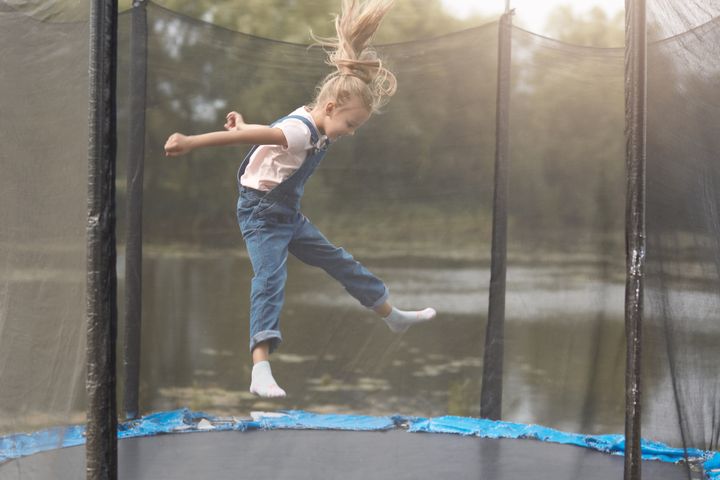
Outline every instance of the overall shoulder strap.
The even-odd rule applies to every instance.
[[[311,134],[311,143],[316,146],[319,139],[319,135],[313,123],[308,119],[299,115],[289,115],[276,120],[269,126],[272,127],[284,120],[290,118],[301,120],[309,129]],[[255,144],[246,155],[238,170],[236,177],[239,186],[240,184],[240,178],[244,173],[250,158],[252,156],[259,146]],[[321,150],[325,150],[327,147],[327,143]]]
[[[270,125],[271,127],[284,120],[289,118],[301,120],[309,129],[311,133],[311,144],[316,145],[319,139],[319,135],[315,127],[311,121],[305,117],[300,115],[288,115],[277,120]]]

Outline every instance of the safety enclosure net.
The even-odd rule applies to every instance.
[[[131,11],[120,14],[118,57],[118,296],[123,299],[127,209],[126,159],[137,142],[144,142],[142,325],[140,413],[187,407],[223,415],[247,416],[251,410],[294,410],[380,415],[480,417],[483,369],[501,371],[502,419],[588,434],[623,433],[625,413],[625,228],[624,49],[574,46],[512,27],[507,222],[507,280],[503,337],[486,339],[495,169],[499,22],[434,38],[379,46],[378,51],[399,82],[398,95],[353,136],[334,143],[306,189],[302,210],[332,242],[345,248],[389,285],[392,303],[401,308],[436,307],[439,318],[397,336],[321,271],[291,259],[281,325],[284,342],[272,358],[274,375],[290,395],[282,400],[259,400],[249,393],[248,321],[251,268],[236,221],[236,172],[247,147],[211,148],[174,158],[164,156],[163,143],[172,132],[191,134],[222,130],[226,113],[236,109],[249,123],[269,123],[312,100],[317,83],[329,72],[322,49],[241,34],[147,3],[147,73],[144,135],[131,134],[133,86],[130,55]],[[32,3],[0,1],[0,436],[85,422],[85,237],[87,192],[88,26],[85,9],[41,8]],[[657,0],[648,4],[647,233],[642,371],[643,437],[681,448],[717,450],[720,439],[720,209],[717,129],[720,123],[720,6],[715,2]],[[502,342],[502,357],[483,360],[487,341]],[[121,302],[118,352],[122,352],[125,305]],[[12,467],[24,479],[22,458]],[[677,478],[692,478],[688,467]]]

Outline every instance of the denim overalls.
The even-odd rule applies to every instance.
[[[237,216],[241,232],[245,241],[254,272],[251,289],[250,322],[250,352],[260,342],[270,340],[270,352],[275,350],[282,339],[279,329],[279,318],[284,299],[284,288],[287,276],[287,256],[289,252],[305,263],[322,268],[344,286],[346,290],[365,307],[374,308],[383,304],[388,298],[388,290],[384,283],[372,274],[343,249],[332,245],[322,234],[300,211],[300,202],[305,184],[326,153],[327,145],[308,151],[305,161],[292,175],[267,193],[241,186],[240,180],[252,155],[259,146],[254,146],[246,156],[238,171],[237,177],[240,194],[237,206]],[[277,120],[273,125],[287,118],[295,118],[304,122],[310,129],[312,144],[317,145],[319,137],[314,125],[306,118],[295,114]]]

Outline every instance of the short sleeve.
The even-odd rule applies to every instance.
[[[281,129],[287,141],[287,150],[293,152],[299,153],[307,150],[311,148],[311,134],[309,129],[302,121],[295,119],[288,119],[277,124],[277,128]]]

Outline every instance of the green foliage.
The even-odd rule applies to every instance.
[[[513,162],[511,169],[512,211],[517,212],[526,226],[561,231],[592,229],[599,234],[621,228],[624,208],[624,151],[623,50],[594,49],[561,44],[557,41],[524,35],[515,39],[514,56],[521,59],[514,63],[515,90],[512,97],[512,123],[511,146]]]
[[[309,32],[311,31],[320,36],[334,36],[333,18],[340,10],[340,0],[161,0],[157,0],[157,4],[187,16],[198,19],[235,31],[270,39],[307,44],[312,42]],[[385,19],[375,41],[380,44],[407,41],[423,38],[429,38],[439,35],[486,23],[493,19],[477,16],[462,20],[455,17],[445,10],[440,0],[398,0],[386,19]],[[121,11],[131,8],[131,0],[120,0],[119,7]]]
[[[624,12],[620,11],[611,17],[601,8],[595,7],[584,13],[578,15],[574,14],[570,6],[559,6],[550,15],[547,22],[547,27],[550,37],[572,44],[596,47],[623,47],[625,37],[625,21]]]
[[[395,215],[384,227],[408,232],[409,217],[396,212],[424,210],[429,225],[458,225],[440,220],[443,214],[453,218],[472,218],[466,212],[480,212],[474,219],[490,219],[494,175],[497,24],[432,39],[378,46],[382,56],[398,78],[399,90],[383,114],[374,116],[354,137],[338,141],[308,186],[305,205],[320,218],[340,218],[360,209]],[[226,111],[239,110],[251,123],[268,123],[312,99],[314,88],[327,72],[323,51],[297,44],[271,41],[211,26],[150,6],[146,179],[146,218],[151,219],[147,238],[217,236],[225,232],[236,241],[233,208],[235,192],[234,173],[243,156],[244,148],[205,149],[180,158],[164,158],[161,147],[171,132],[198,133],[221,129]],[[622,225],[624,188],[622,50],[576,47],[516,30],[514,34],[511,112],[510,222],[515,234],[539,235],[557,231],[578,231],[602,235],[616,231]],[[165,0],[164,5],[258,35],[307,43],[308,28],[327,36],[333,1],[277,2],[244,1],[242,12],[231,2],[213,2],[207,10],[202,3]],[[465,26],[443,13],[439,1],[417,3],[400,0],[379,31],[382,41],[407,40],[408,35],[425,38]],[[595,33],[610,30],[615,21],[598,12],[573,20],[570,11],[561,10],[552,18],[587,26],[587,37],[581,27],[559,30],[562,41],[602,41]],[[488,241],[469,237],[489,228],[466,228],[468,242]],[[122,110],[128,87],[124,84],[119,96]],[[447,238],[462,232],[455,230],[435,238]],[[121,65],[127,65],[126,52],[121,52]]]

